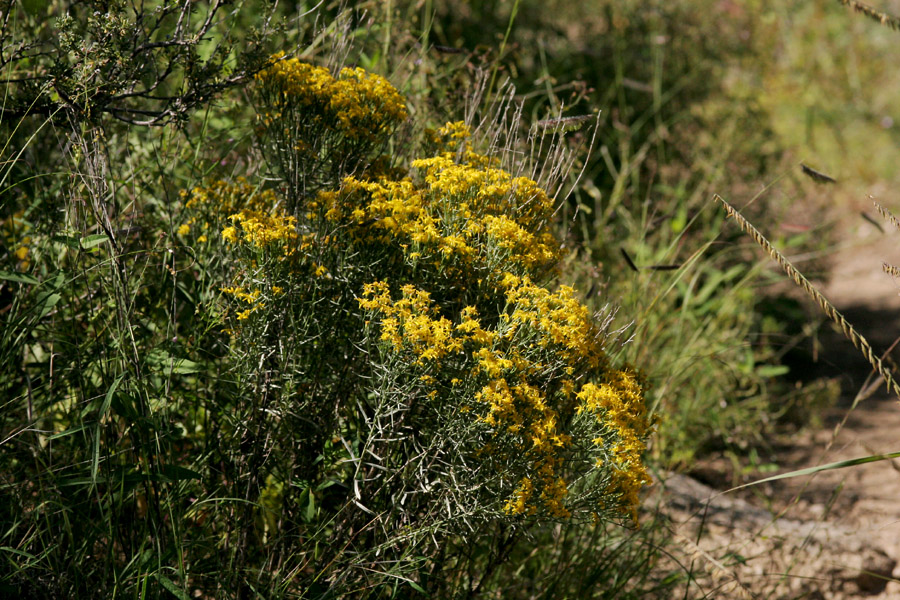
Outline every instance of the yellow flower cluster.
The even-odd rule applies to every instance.
[[[348,138],[372,142],[381,137],[407,118],[408,114],[403,98],[389,82],[379,75],[368,73],[360,68],[344,68],[337,79],[332,76],[328,69],[311,65],[294,58],[285,58],[284,52],[272,56],[274,63],[256,75],[270,106],[275,112],[264,116],[264,124],[268,126],[277,123],[284,110],[299,110],[322,119],[318,126],[335,129]]]
[[[284,52],[278,52],[271,57],[273,62],[270,66],[256,74],[255,79],[265,85],[269,86],[278,93],[279,97],[274,104],[291,102],[301,106],[310,107],[318,105],[327,106],[330,100],[330,88],[334,83],[334,79],[328,69],[324,67],[318,67],[294,58],[287,59]]]
[[[539,505],[535,502],[528,502],[536,480],[538,484],[540,504],[551,515],[558,518],[569,517],[571,512],[564,506],[568,491],[566,482],[560,475],[572,437],[561,431],[560,415],[558,410],[560,398],[543,393],[535,386],[523,381],[523,373],[517,373],[510,369],[508,375],[516,382],[511,386],[506,377],[492,379],[475,395],[475,399],[488,405],[488,414],[482,420],[494,429],[496,435],[510,435],[528,459],[528,494],[520,488],[506,504],[503,509],[512,514],[535,514]]]
[[[265,308],[265,302],[260,301],[262,293],[261,289],[255,289],[251,291],[247,291],[241,286],[220,288],[224,294],[233,296],[236,299],[249,305],[249,308],[239,312],[237,315],[237,321],[247,320],[252,314]]]
[[[511,314],[501,317],[507,321],[509,329],[506,333],[507,338],[516,335],[523,326],[527,326],[528,336],[534,336],[537,332],[538,338],[532,341],[544,349],[550,347],[562,357],[570,376],[577,368],[594,370],[605,367],[605,355],[602,345],[601,333],[594,322],[590,310],[575,297],[575,290],[568,286],[561,286],[555,293],[533,283],[527,276],[521,278],[506,273],[501,284],[507,288],[507,300],[512,309]]]
[[[472,209],[485,214],[512,216],[520,226],[534,230],[545,226],[554,208],[552,201],[536,182],[526,177],[515,177],[501,169],[472,163],[470,155],[465,163],[458,164],[445,155],[413,161],[412,166],[423,171],[428,189],[432,195],[460,197],[469,201]]]
[[[532,459],[530,486],[537,480],[542,505],[553,516],[561,518],[570,515],[564,504],[567,493],[567,483],[560,475],[566,451],[573,438],[561,429],[570,416],[576,376],[605,371],[606,363],[599,331],[586,307],[575,298],[573,289],[563,285],[556,293],[534,284],[529,278],[506,274],[501,281],[506,288],[507,308],[500,316],[498,335],[506,342],[502,348],[482,348],[475,353],[480,370],[491,379],[476,395],[476,399],[488,404],[488,412],[484,419],[487,424],[521,436],[523,447]],[[518,492],[504,507],[512,514],[533,513],[535,503],[522,505],[523,494]],[[547,382],[558,381],[559,390],[551,394],[530,383],[535,377]]]
[[[586,383],[577,394],[578,403],[576,413],[587,412],[594,415],[599,423],[613,430],[618,440],[608,451],[615,470],[611,489],[621,494],[621,504],[632,513],[632,518],[636,520],[639,501],[638,493],[643,486],[649,484],[651,480],[642,461],[642,455],[645,449],[644,440],[651,427],[643,400],[643,386],[637,373],[632,369],[627,368],[622,370],[611,370],[606,373],[605,381],[599,385]],[[593,440],[596,445],[604,446],[606,442],[601,436]]]
[[[534,489],[533,485],[530,478],[525,477],[520,480],[519,485],[511,497],[504,506],[504,510],[511,514],[534,514],[535,509],[531,501]]]
[[[425,129],[425,135],[426,139],[431,145],[436,154],[442,154],[448,152],[454,152],[460,148],[465,146],[472,134],[471,129],[464,121],[457,121],[455,122],[449,122],[436,130],[430,129]]]
[[[381,340],[389,342],[397,352],[406,347],[416,356],[416,364],[421,365],[444,357],[449,354],[459,352],[463,349],[463,339],[455,338],[453,334],[454,328],[450,321],[443,317],[438,317],[428,292],[418,290],[412,285],[403,286],[401,299],[395,302],[391,298],[389,285],[383,281],[366,284],[359,303],[362,308],[383,315],[381,322]],[[470,335],[477,335],[470,330]]]
[[[471,128],[462,121],[448,123],[436,130],[426,129],[425,135],[433,154],[448,159],[460,157],[462,162],[475,167],[497,168],[500,162],[497,157],[483,155],[474,151],[470,139],[472,135]]]
[[[234,225],[224,229],[222,233],[223,239],[230,243],[246,243],[258,249],[263,249],[277,242],[283,242],[285,255],[291,254],[295,249],[294,245],[287,242],[295,242],[298,238],[296,219],[276,210],[271,214],[266,212],[244,209],[239,212],[228,217]]]
[[[380,338],[396,352],[409,356],[413,365],[432,367],[431,372],[441,372],[442,360],[454,359],[455,364],[468,364],[471,380],[484,382],[474,395],[477,417],[496,435],[509,439],[525,458],[527,473],[503,508],[510,514],[533,515],[541,508],[553,517],[564,518],[571,514],[565,505],[569,487],[563,475],[573,439],[564,426],[584,410],[595,416],[602,434],[593,440],[599,454],[610,457],[615,470],[610,495],[618,497],[618,507],[635,515],[639,490],[649,479],[641,461],[643,440],[650,429],[643,405],[641,382],[632,370],[616,371],[608,369],[599,331],[586,307],[576,300],[572,288],[562,287],[555,293],[533,283],[529,278],[506,274],[501,281],[506,290],[506,307],[493,327],[483,327],[475,307],[467,305],[454,320],[441,316],[429,293],[407,284],[401,288],[401,297],[395,301],[387,281],[366,284],[359,305],[379,318]],[[601,384],[585,383],[576,394],[576,380],[599,375]]]
[[[373,139],[406,119],[408,115],[403,98],[387,80],[375,74],[371,74],[358,67],[342,69],[339,80],[335,82],[329,106],[341,124],[341,130],[352,137]]]
[[[492,269],[505,262],[518,264],[521,272],[542,271],[555,264],[562,256],[562,249],[547,225],[553,208],[551,199],[534,181],[523,177],[513,177],[502,169],[459,164],[444,155],[429,159],[416,160],[411,164],[424,172],[424,184],[416,184],[412,179],[368,181],[352,177],[345,178],[340,193],[322,192],[317,201],[327,207],[326,218],[335,222],[343,221],[356,226],[358,237],[386,243],[398,243],[407,249],[410,261],[428,258],[447,267],[448,259],[456,259],[458,266]]]

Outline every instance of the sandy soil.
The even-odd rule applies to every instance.
[[[900,460],[894,459],[826,472],[810,477],[787,480],[773,490],[783,502],[799,498],[795,508],[786,514],[809,518],[821,513],[822,527],[837,526],[853,530],[884,550],[893,559],[900,562]],[[785,469],[796,469],[866,456],[900,451],[900,403],[881,386],[876,393],[850,410],[855,395],[862,389],[872,372],[870,367],[849,344],[833,335],[827,343],[831,348],[822,358],[839,370],[834,372],[842,377],[843,400],[826,418],[827,428],[804,436],[778,460]],[[900,282],[883,271],[882,262],[900,265],[900,234],[886,221],[883,232],[857,218],[858,226],[845,228],[846,247],[833,256],[831,279],[823,288],[825,295],[870,342],[878,352],[887,351],[900,335]],[[853,594],[844,597],[900,598],[900,581],[893,581],[879,595]],[[900,579],[900,569],[895,569],[892,576]],[[895,349],[891,354],[896,361],[900,355]]]

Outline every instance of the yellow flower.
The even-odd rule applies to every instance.
[[[533,485],[531,481],[528,477],[523,477],[511,499],[505,504],[504,509],[507,513],[516,515],[525,513],[534,514],[535,510],[534,505],[529,505],[529,501],[533,493]]]
[[[256,248],[261,249],[278,242],[288,242],[297,240],[296,219],[291,216],[286,216],[281,210],[276,210],[271,213],[245,209],[228,217],[236,225],[226,228],[223,232],[223,237],[230,242],[236,242],[238,238],[236,226],[239,225],[243,233],[243,240]],[[285,252],[289,252],[289,248],[285,248]]]
[[[311,115],[322,120],[314,124],[319,128],[327,127],[337,131],[350,140],[372,142],[385,135],[408,116],[404,100],[397,90],[384,78],[360,68],[343,68],[337,79],[325,68],[311,65],[294,58],[286,59],[284,53],[273,55],[271,65],[256,75],[264,99],[278,112],[302,111],[303,116]],[[267,127],[280,126],[280,119],[275,115],[266,115],[262,124]],[[310,153],[307,142],[295,143],[297,151]]]
[[[236,243],[240,240],[237,233],[237,229],[233,226],[229,226],[222,231],[222,236],[224,240],[230,243]]]

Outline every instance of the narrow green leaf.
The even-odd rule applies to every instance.
[[[99,467],[101,431],[100,430],[99,424],[94,428],[93,437],[93,448],[91,464],[91,487],[96,486]]]
[[[315,502],[314,495],[310,489],[308,496],[308,503],[306,509],[306,513],[305,517],[307,522],[312,522],[315,517]]]
[[[113,397],[122,380],[126,376],[123,372],[112,384],[105,395],[104,401],[99,410],[98,417],[102,417],[108,410],[112,402]]]
[[[19,273],[0,271],[0,280],[12,281],[32,285],[38,284],[41,282],[34,277],[23,273]]]
[[[413,581],[409,580],[406,580],[410,587],[411,587],[415,590],[427,596],[427,593],[423,588]]]
[[[8,552],[22,556],[27,558],[31,560],[37,560],[37,557],[29,553],[7,546],[0,547],[0,551]]]
[[[40,316],[39,318],[45,317],[55,306],[61,298],[60,294],[53,293],[44,297],[42,303]]]
[[[59,487],[80,486],[90,485],[92,483],[90,478],[86,477],[74,477],[60,480],[57,484]]]
[[[104,243],[109,240],[108,236],[101,234],[95,234],[81,238],[80,242],[82,249],[89,249],[100,245]]]
[[[769,477],[732,488],[725,493],[768,482],[814,474],[820,472],[856,466],[873,462],[877,462],[896,458],[900,458],[900,452],[893,452],[895,453],[873,455],[842,461],[827,464],[789,472]]]
[[[781,376],[789,373],[790,369],[787,365],[761,365],[756,368],[756,372],[760,377],[769,378]]]
[[[118,387],[125,375],[126,374],[122,374],[112,383],[107,392],[96,416],[98,420],[107,412]],[[93,399],[82,410],[80,414],[82,419],[86,418],[91,412],[95,410],[97,405]]]
[[[161,586],[181,600],[190,600],[186,593],[167,577],[159,573],[154,573],[155,577]]]
[[[45,439],[49,441],[65,437],[83,431],[89,427],[84,425],[82,426],[66,430],[52,434]]]

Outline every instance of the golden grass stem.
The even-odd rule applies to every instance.
[[[883,217],[891,222],[894,227],[900,230],[900,222],[891,212],[876,201],[872,201],[874,205],[878,211]]]
[[[852,9],[856,12],[860,13],[873,20],[877,21],[881,24],[887,26],[896,31],[900,28],[900,20],[886,13],[884,13],[868,5],[856,0],[839,0],[840,3]]]
[[[744,232],[750,235],[756,243],[764,249],[783,269],[786,273],[806,294],[812,298],[832,321],[840,326],[845,337],[851,341],[883,379],[891,392],[900,397],[900,388],[889,370],[875,353],[866,339],[857,331],[825,296],[820,292],[748,221],[732,206],[716,193],[715,200],[722,203],[729,217],[734,218]]]

